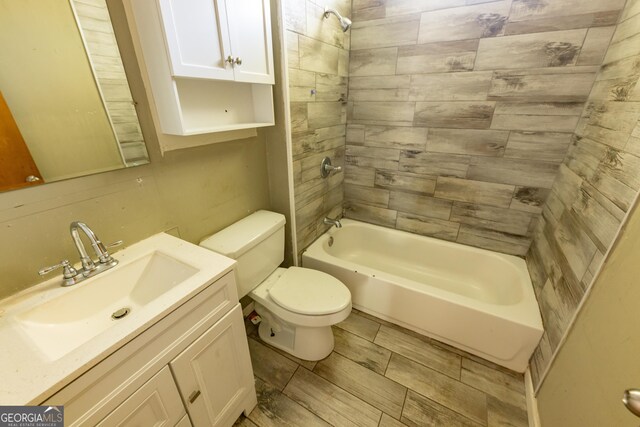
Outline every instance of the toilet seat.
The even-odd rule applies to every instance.
[[[347,318],[351,311],[351,295],[346,286],[340,283],[344,287],[347,292],[344,307],[335,312],[322,314],[302,314],[284,307],[275,301],[271,294],[270,290],[280,281],[280,278],[290,269],[282,268],[277,268],[272,274],[253,290],[248,294],[258,305],[262,306],[279,318],[292,324],[307,327],[317,327],[330,326],[340,322]],[[327,275],[330,279],[337,280],[331,276]],[[307,271],[305,267],[301,269]]]
[[[326,273],[305,268],[295,267],[289,267],[269,290],[270,297],[283,308],[302,315],[322,315],[336,313],[348,307],[351,301],[351,296],[347,287],[340,281]]]

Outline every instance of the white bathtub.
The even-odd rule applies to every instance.
[[[345,283],[351,291],[353,306],[363,311],[446,343],[518,372],[524,372],[529,360],[543,333],[541,317],[524,260],[516,257],[350,220],[344,218],[341,229],[333,227],[309,247],[302,255],[303,266],[327,272]]]

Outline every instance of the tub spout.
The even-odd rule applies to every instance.
[[[325,217],[323,221],[324,224],[329,225],[333,225],[337,228],[341,228],[342,226],[342,225],[339,219],[333,219],[329,217]]]

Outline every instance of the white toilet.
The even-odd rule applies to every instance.
[[[259,328],[259,335],[262,340],[301,359],[315,361],[327,357],[334,348],[334,339],[331,327],[347,318],[351,311],[351,294],[347,287],[337,279],[323,272],[300,267],[278,268],[284,258],[284,233],[285,217],[277,213],[260,210],[200,242],[201,246],[237,260],[236,275],[239,298],[248,294],[255,302],[255,310],[262,318]]]

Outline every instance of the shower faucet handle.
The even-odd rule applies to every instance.
[[[322,178],[326,178],[333,172],[339,172],[343,169],[342,168],[341,166],[333,166],[331,163],[331,159],[328,157],[324,157],[321,163],[321,176]]]

